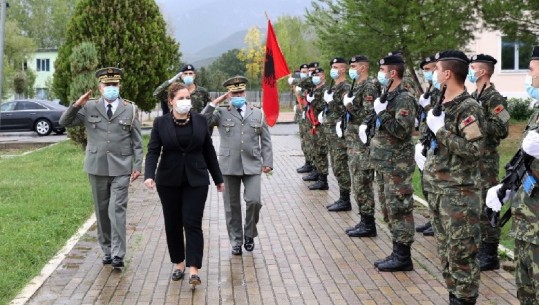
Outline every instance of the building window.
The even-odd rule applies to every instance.
[[[43,100],[47,100],[49,96],[49,92],[48,88],[36,88],[36,98],[39,99]]]
[[[505,35],[502,39],[502,48],[501,70],[527,70],[533,47],[532,45],[522,42],[517,42],[510,40]]]
[[[36,69],[39,73],[40,71],[49,72],[50,70],[50,59],[36,59],[36,65],[37,69]]]

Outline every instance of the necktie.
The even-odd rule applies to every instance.
[[[242,113],[242,109],[241,108],[237,108],[237,110],[241,117],[242,116],[243,118]]]
[[[109,104],[107,106],[108,110],[107,108],[107,115],[109,119],[111,118],[113,114],[112,110],[112,106],[113,105]]]

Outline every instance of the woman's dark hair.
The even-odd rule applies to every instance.
[[[168,98],[169,102],[173,100],[177,92],[184,89],[188,89],[187,88],[183,83],[175,82],[169,86],[168,91]]]

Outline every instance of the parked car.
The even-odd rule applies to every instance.
[[[68,108],[64,106],[53,102],[41,100],[15,100],[2,103],[0,106],[0,131],[34,131],[41,136],[49,135],[53,131],[57,134],[63,134],[66,130],[58,124],[62,113]]]

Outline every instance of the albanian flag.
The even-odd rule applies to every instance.
[[[279,113],[279,98],[277,84],[277,80],[282,78],[290,74],[286,61],[281,51],[279,46],[270,20],[268,18],[268,30],[266,44],[266,50],[265,61],[262,85],[263,94],[262,101],[262,106],[268,125],[272,126],[276,123]]]

